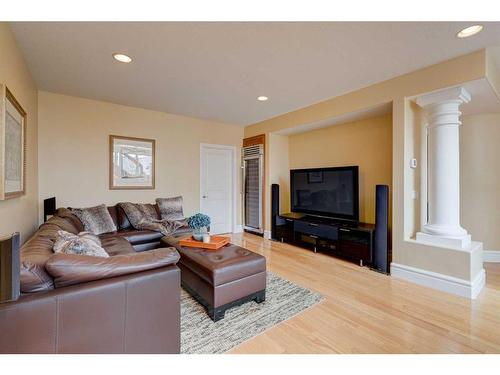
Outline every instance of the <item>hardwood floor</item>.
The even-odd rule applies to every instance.
[[[500,264],[486,263],[486,286],[477,299],[473,301],[413,284],[371,271],[367,268],[327,255],[285,244],[269,241],[249,233],[232,235],[233,242],[267,257],[268,270],[309,289],[319,292],[326,297],[324,301],[308,310],[270,329],[233,349],[230,353],[500,353]]]

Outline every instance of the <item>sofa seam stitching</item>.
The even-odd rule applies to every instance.
[[[59,298],[56,298],[56,330],[55,347],[54,351],[57,355],[59,352],[58,348],[59,342],[59,314],[60,316],[59,310],[60,306],[59,302]]]
[[[124,315],[124,319],[123,338],[123,353],[126,353],[126,333],[127,319],[127,315],[128,295],[128,282],[126,282],[125,285],[125,298]]]

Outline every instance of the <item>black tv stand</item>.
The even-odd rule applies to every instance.
[[[305,221],[312,222],[330,224],[335,224],[339,226],[346,226],[355,227],[359,225],[359,222],[355,221],[339,219],[334,218],[330,218],[322,216],[309,215],[305,215],[300,218]],[[287,214],[283,214],[282,216],[286,216],[290,215],[288,212]]]
[[[296,213],[285,213],[275,217],[276,223],[276,240],[307,248],[312,248],[314,252],[323,251],[351,259],[357,261],[361,266],[372,263],[374,233],[375,225],[363,223],[358,223]]]

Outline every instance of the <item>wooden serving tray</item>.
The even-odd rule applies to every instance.
[[[184,239],[179,240],[179,246],[198,248],[202,248],[212,250],[216,250],[224,246],[230,242],[230,238],[221,236],[216,236],[212,235],[210,238],[210,243],[203,243],[205,242],[195,240],[191,237]]]

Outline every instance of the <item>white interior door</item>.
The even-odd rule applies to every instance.
[[[200,198],[200,211],[211,217],[210,233],[215,234],[228,233],[232,232],[233,214],[233,198],[234,158],[235,152],[234,148],[226,146],[210,145],[202,145],[200,152],[201,165]]]

